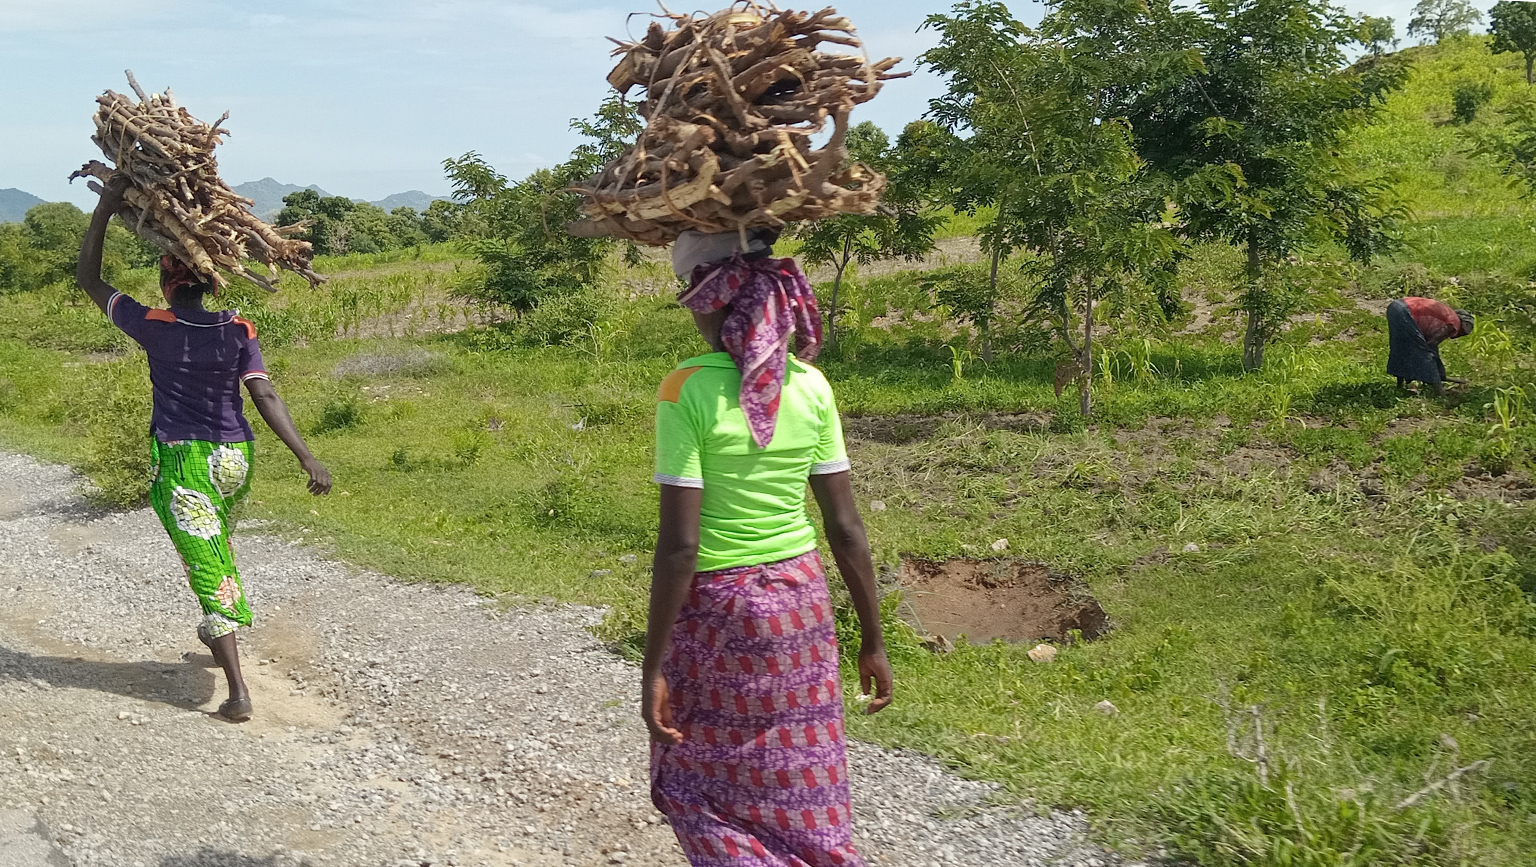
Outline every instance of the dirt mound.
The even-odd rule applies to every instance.
[[[1008,642],[1027,642],[1040,640],[1069,641],[1075,629],[1084,640],[1093,640],[1110,631],[1109,618],[1080,579],[1058,573],[1045,564],[1014,559],[955,559],[943,562],[904,557],[899,576],[907,610],[921,631],[953,641],[964,634],[971,643],[986,643],[998,638]]]

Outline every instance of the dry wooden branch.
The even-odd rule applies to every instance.
[[[229,283],[222,270],[274,292],[279,268],[294,271],[316,286],[326,279],[312,271],[312,244],[288,237],[251,214],[247,207],[254,203],[232,191],[219,176],[213,150],[229,132],[220,128],[228,116],[227,112],[211,126],[198,120],[176,102],[169,88],[162,94],[146,94],[129,70],[126,77],[138,101],[109,90],[98,98],[93,140],[113,166],[92,160],[69,178],[91,177],[103,182],[120,173],[132,182],[118,215],[131,230],[202,275],[218,289]],[[268,275],[253,274],[245,265],[250,259],[265,265]]]
[[[1399,802],[1396,806],[1396,810],[1403,810],[1416,805],[1425,798],[1450,784],[1454,783],[1466,774],[1483,771],[1492,764],[1491,760],[1479,760],[1469,765],[1455,769],[1447,776],[1430,784]]]
[[[686,229],[725,233],[850,213],[873,214],[887,179],[862,164],[849,165],[845,141],[851,110],[876,96],[886,81],[907,75],[891,71],[900,60],[892,57],[872,64],[864,55],[851,23],[830,8],[812,14],[744,0],[712,15],[661,14],[640,42],[616,42],[621,60],[607,79],[622,95],[639,86],[646,94],[638,110],[647,125],[636,144],[575,189],[585,195],[584,219],[569,228],[582,237],[614,236],[649,245],[667,245]],[[822,148],[812,148],[812,138],[831,122],[834,134]],[[823,42],[860,50],[858,55],[817,51]]]

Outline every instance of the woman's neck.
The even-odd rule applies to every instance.
[[[200,312],[208,312],[204,305],[204,293],[198,292],[196,293],[176,293],[170,300],[170,306],[186,310]]]

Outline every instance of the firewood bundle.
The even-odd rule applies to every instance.
[[[235,193],[220,179],[213,150],[228,133],[220,128],[228,113],[211,126],[198,120],[177,104],[169,88],[164,94],[145,95],[130,70],[127,77],[138,101],[108,89],[98,100],[93,141],[116,168],[92,160],[70,177],[91,177],[103,182],[120,173],[131,181],[118,216],[139,236],[190,267],[218,289],[229,283],[220,268],[275,293],[279,267],[299,274],[315,286],[325,279],[312,270],[312,244],[286,236],[307,228],[302,225],[274,229],[247,210],[253,202]],[[267,275],[250,272],[245,263],[252,259],[267,266]],[[92,181],[91,188],[99,192],[102,186]]]
[[[584,220],[570,226],[571,233],[586,237],[614,236],[653,246],[671,243],[685,228],[718,234],[851,213],[868,214],[875,211],[886,178],[861,164],[848,165],[845,141],[851,110],[876,96],[885,81],[905,76],[891,73],[899,57],[870,63],[850,21],[830,8],[814,13],[778,9],[748,0],[711,15],[664,14],[638,43],[618,42],[621,61],[607,79],[621,95],[640,85],[646,93],[638,111],[647,124],[637,143],[576,189],[585,196]],[[811,145],[830,119],[833,131],[823,147]],[[818,50],[821,45],[844,46],[860,54]]]

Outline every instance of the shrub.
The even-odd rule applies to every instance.
[[[1492,84],[1485,82],[1466,82],[1457,83],[1453,91],[1453,107],[1452,118],[1454,123],[1467,124],[1475,120],[1479,109],[1493,98],[1495,90]]]
[[[80,399],[74,403],[86,430],[83,468],[99,490],[99,497],[111,505],[125,509],[139,507],[146,501],[152,473],[152,461],[149,444],[149,424],[152,400],[144,356],[136,355],[122,361],[95,366],[73,386]]]
[[[514,333],[519,343],[532,346],[548,345],[553,346],[574,344],[590,336],[592,327],[612,317],[618,309],[617,300],[609,293],[593,287],[583,287],[567,293],[547,297],[515,323]]]
[[[354,428],[363,422],[363,407],[354,395],[346,395],[329,401],[323,408],[319,419],[312,429],[312,433],[317,435]]]

